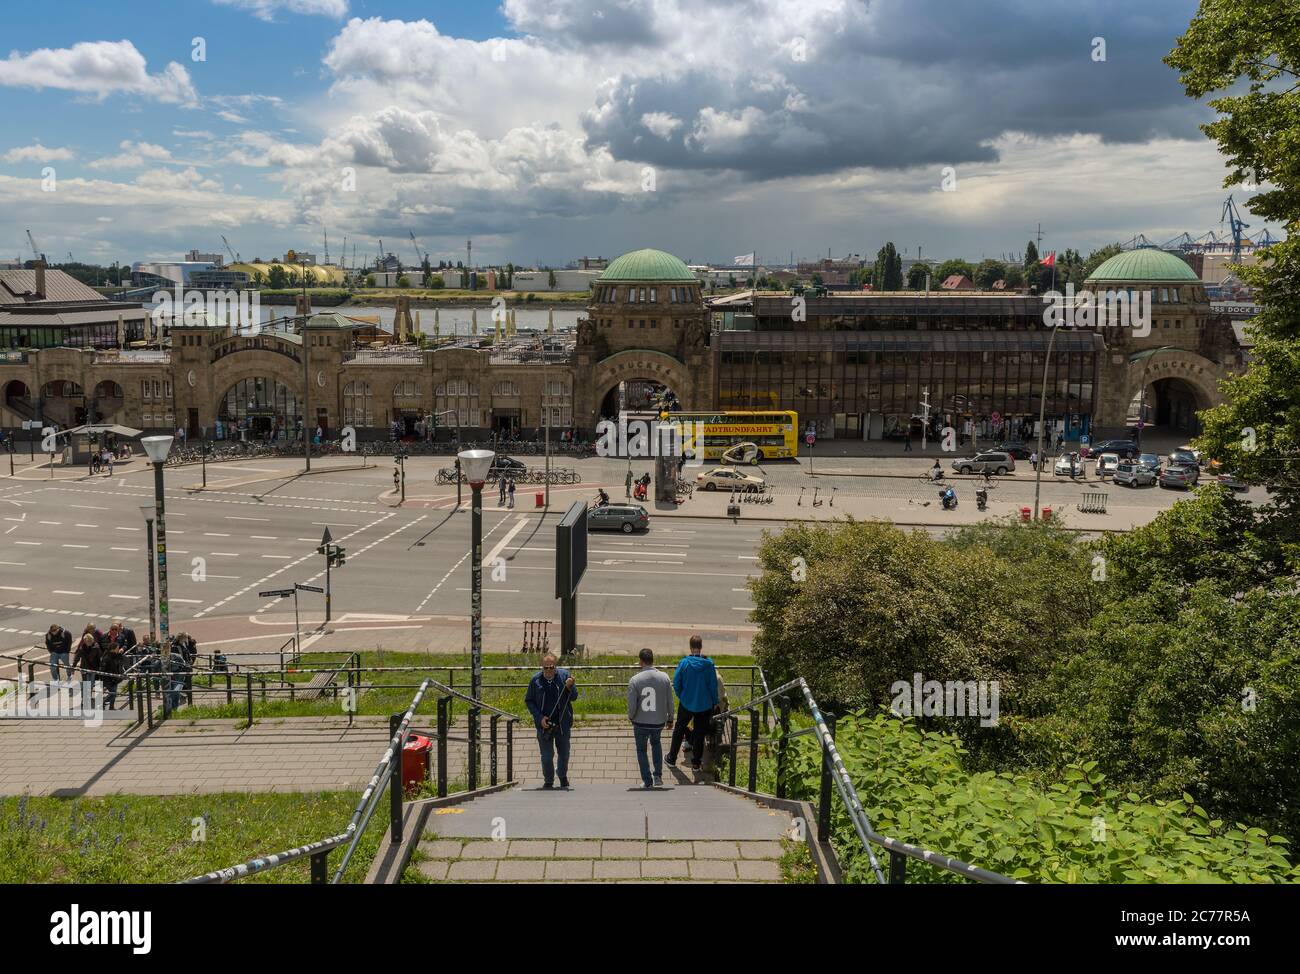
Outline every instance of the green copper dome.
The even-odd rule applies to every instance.
[[[599,278],[601,282],[643,281],[696,282],[696,278],[683,261],[672,255],[656,249],[642,249],[623,254],[608,265]]]
[[[1174,254],[1153,248],[1140,248],[1121,253],[1105,261],[1087,278],[1087,282],[1158,282],[1162,281],[1179,282],[1199,282],[1199,278],[1187,263]]]

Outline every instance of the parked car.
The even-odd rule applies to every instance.
[[[503,454],[498,454],[493,459],[490,469],[490,473],[499,474],[504,474],[508,476],[518,476],[527,471],[527,464]]]
[[[995,445],[995,450],[1007,453],[1017,460],[1028,460],[1033,452],[1036,450],[1036,446],[1030,446],[1021,441],[1005,441]]]
[[[1057,458],[1053,468],[1054,475],[1059,476],[1077,477],[1086,473],[1086,463],[1078,454],[1068,453]]]
[[[1194,448],[1189,444],[1184,444],[1177,448],[1178,451],[1184,452],[1192,455],[1199,467],[1203,467],[1207,465],[1208,459],[1202,451]]]
[[[763,477],[744,473],[732,467],[723,466],[697,475],[696,480],[697,487],[708,491],[721,490],[739,490],[749,492],[766,490],[767,484]]]
[[[1250,488],[1249,484],[1232,474],[1223,473],[1217,475],[1216,480],[1218,483],[1236,492],[1248,492]]]
[[[1175,487],[1186,489],[1196,486],[1199,476],[1198,468],[1194,465],[1180,465],[1171,463],[1164,469],[1159,478],[1159,485],[1164,488]]]
[[[1197,454],[1188,447],[1181,447],[1169,453],[1168,462],[1171,465],[1186,465],[1199,469],[1200,464]]]
[[[1134,441],[1125,439],[1115,439],[1092,444],[1089,452],[1094,456],[1102,453],[1113,453],[1123,459],[1135,459],[1140,453],[1140,448]]]
[[[645,508],[635,505],[612,504],[588,509],[588,530],[619,530],[625,533],[649,529],[649,515]]]
[[[1097,457],[1096,466],[1096,474],[1099,479],[1103,479],[1107,476],[1115,473],[1117,467],[1120,462],[1120,458],[1116,453],[1110,452],[1106,452],[1101,454]]]
[[[1163,467],[1158,455],[1150,453],[1141,453],[1136,461],[1141,465],[1152,471],[1157,478],[1161,472]]]
[[[1119,461],[1115,469],[1113,481],[1117,486],[1122,485],[1132,487],[1138,487],[1146,485],[1152,485],[1157,482],[1158,474],[1150,468],[1134,461]]]
[[[951,466],[954,471],[961,474],[986,473],[1002,475],[1015,470],[1015,459],[1011,454],[1001,451],[986,451],[967,458],[953,460]]]

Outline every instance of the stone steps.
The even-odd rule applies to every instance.
[[[783,850],[780,841],[669,841],[578,839],[550,840],[472,840],[444,839],[427,832],[419,848],[425,859],[412,867],[434,882],[509,883],[543,882],[582,883],[616,882],[731,883],[780,883],[782,878],[778,862]]]

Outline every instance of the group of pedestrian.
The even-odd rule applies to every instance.
[[[114,462],[116,458],[114,452],[105,445],[91,452],[90,461],[90,471],[92,475],[105,472],[107,476],[112,476]]]
[[[648,790],[663,787],[663,765],[675,766],[683,745],[690,750],[691,770],[702,771],[712,717],[726,708],[725,686],[713,660],[703,654],[702,638],[697,634],[690,638],[690,654],[679,661],[672,678],[654,665],[654,652],[648,647],[638,653],[639,669],[627,686],[627,716],[632,725],[634,746],[643,787]],[[533,718],[539,746],[544,790],[554,789],[557,776],[560,788],[569,789],[568,773],[574,714],[573,703],[580,695],[573,676],[559,665],[555,653],[546,653],[525,694],[525,704]],[[666,727],[672,734],[667,756],[663,755],[662,734]]]
[[[118,619],[105,631],[90,622],[78,638],[59,624],[52,624],[44,638],[52,684],[74,685],[78,671],[87,693],[96,682],[103,686],[105,708],[111,709],[115,706],[117,688],[125,673],[138,667],[140,671],[161,674],[166,669],[164,706],[170,710],[177,709],[198,652],[197,641],[188,633],[176,633],[170,640],[172,647],[165,668],[156,646],[140,642],[133,629]]]
[[[509,477],[502,475],[498,480],[499,496],[498,507],[505,506],[509,509],[513,509],[515,506],[516,483],[513,477]]]

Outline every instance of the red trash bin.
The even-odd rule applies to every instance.
[[[1052,518],[1052,508],[1049,506],[1045,506],[1041,508],[1041,516],[1044,521],[1050,521]]]
[[[544,492],[538,492],[535,494],[536,502],[535,500],[536,507],[540,508],[544,506]]]
[[[430,774],[432,739],[420,735],[410,734],[402,749],[402,778],[404,791],[409,792],[429,779]]]
[[[1032,516],[1032,509],[1028,507],[1021,507],[1020,512],[1021,520],[1026,522],[1031,520]]]

